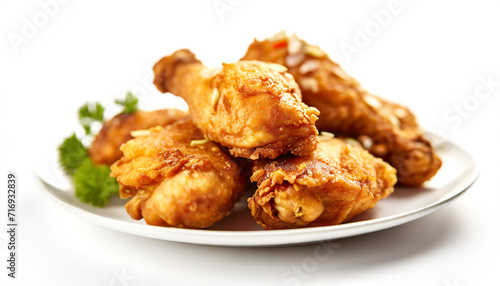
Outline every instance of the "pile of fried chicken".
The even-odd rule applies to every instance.
[[[129,215],[136,220],[144,219],[150,225],[190,228],[207,228],[228,215],[250,181],[257,184],[256,192],[247,200],[252,216],[265,229],[285,229],[340,224],[375,206],[378,201],[389,196],[397,183],[407,186],[420,186],[435,175],[441,165],[441,160],[423,135],[413,114],[407,108],[380,98],[367,92],[320,48],[309,44],[293,35],[289,36],[282,32],[268,39],[252,43],[241,60],[218,68],[207,68],[188,50],[180,50],[162,59],[154,66],[155,84],[160,92],[181,96],[189,105],[189,112],[177,110],[138,111],[133,114],[120,114],[105,123],[88,151],[94,163],[111,165],[111,176],[118,180],[121,199],[130,198],[125,207]]]

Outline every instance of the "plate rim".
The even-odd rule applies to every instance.
[[[467,169],[469,173],[461,179],[458,185],[452,188],[455,190],[432,203],[416,209],[405,212],[384,217],[330,226],[326,226],[279,230],[251,230],[247,231],[227,230],[184,229],[180,228],[154,226],[145,224],[140,224],[103,216],[93,213],[66,202],[57,197],[53,192],[61,191],[44,180],[34,167],[33,171],[37,186],[47,195],[58,204],[71,213],[90,222],[109,229],[139,236],[175,242],[202,245],[238,247],[255,247],[278,246],[311,243],[350,237],[391,228],[425,216],[451,203],[467,191],[476,182],[480,172],[476,161],[468,151],[458,145],[448,140],[444,140],[436,149],[446,145],[450,146],[460,151],[462,156],[466,156],[470,162]],[[288,236],[287,242],[278,242],[284,236]],[[351,234],[341,235],[350,230],[354,230]],[[306,238],[314,233],[315,238]]]

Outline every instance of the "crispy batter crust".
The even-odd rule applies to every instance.
[[[245,187],[246,179],[238,162],[226,154],[224,150],[211,141],[195,146],[191,146],[191,140],[203,140],[203,135],[190,120],[176,122],[163,128],[157,127],[151,129],[149,135],[133,139],[124,144],[121,149],[125,155],[111,166],[111,176],[116,178],[120,185],[120,196],[124,198],[133,197],[126,205],[126,209],[130,216],[135,219],[144,218],[147,223],[153,225],[192,228],[206,228],[228,215],[235,203],[240,197]]]
[[[259,160],[254,163],[252,181],[258,183],[258,188],[253,197],[248,199],[248,204],[252,214],[258,223],[266,229],[283,229],[303,227],[334,225],[347,221],[353,217],[375,206],[378,201],[390,195],[396,182],[395,169],[380,159],[374,157],[362,148],[354,147],[339,139],[332,139],[318,143],[318,149],[311,155],[306,157],[288,156],[283,156],[274,161],[268,160]]]
[[[132,138],[131,131],[135,130],[148,129],[157,126],[165,126],[171,123],[188,117],[188,113],[177,109],[166,109],[154,111],[137,111],[132,114],[128,114],[122,113],[117,115],[103,124],[102,128],[95,138],[88,151],[93,162],[97,165],[103,164],[110,165],[122,157],[123,154],[120,150],[120,146]]]
[[[292,76],[284,72],[284,67],[253,61],[245,61],[228,64],[223,64],[222,68],[215,69],[205,68],[188,50],[181,50],[160,60],[154,67],[156,85],[160,91],[173,93],[185,99],[190,109],[190,113],[194,123],[199,127],[207,138],[228,147],[232,155],[251,159],[266,158],[274,158],[289,151],[298,155],[306,155],[315,149],[317,132],[315,124],[319,114],[317,110],[302,103],[300,91]]]
[[[312,46],[293,36],[288,38],[287,35],[273,39],[261,41],[256,40],[249,47],[243,60],[258,60],[285,65],[297,81],[301,89],[304,103],[319,109],[321,115],[316,124],[319,130],[332,132],[336,134],[369,140],[368,150],[376,156],[384,159],[398,170],[398,178],[400,183],[411,186],[417,186],[432,178],[441,166],[441,160],[436,154],[431,145],[423,136],[414,116],[409,109],[400,105],[386,101],[363,90],[357,81],[348,75],[338,64],[333,61],[321,50],[316,46]]]

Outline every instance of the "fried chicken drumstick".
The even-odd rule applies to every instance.
[[[165,126],[176,121],[184,118],[188,118],[188,113],[177,109],[165,109],[154,111],[137,111],[131,114],[121,113],[109,120],[103,123],[102,128],[95,138],[88,151],[93,162],[97,165],[111,165],[123,156],[120,146],[132,138],[131,131],[136,130],[148,129],[157,126]]]
[[[274,158],[289,151],[297,155],[308,155],[315,149],[317,132],[315,125],[319,112],[314,108],[309,107],[302,102],[299,88],[291,75],[285,73],[285,68],[279,65],[262,63],[255,61],[244,61],[228,64],[223,64],[222,68],[206,68],[189,50],[179,50],[172,55],[162,59],[154,66],[155,78],[154,83],[161,92],[170,92],[183,98],[188,104],[193,121],[207,138],[228,147],[233,156],[253,159],[264,158]]]
[[[406,107],[386,101],[363,90],[358,82],[347,74],[338,64],[333,61],[318,47],[310,45],[294,36],[288,37],[283,32],[270,39],[259,41],[255,40],[250,46],[243,60],[257,60],[281,64],[285,66],[298,82],[302,92],[304,102],[319,109],[321,115],[316,125],[320,131],[328,131],[340,135],[358,138],[370,152],[376,156],[384,159],[397,169],[399,182],[405,185],[418,186],[435,175],[441,165],[441,160],[436,154],[431,145],[423,136],[414,116]]]
[[[252,214],[258,223],[265,229],[283,229],[318,226],[336,225],[346,221],[359,214],[375,206],[378,201],[390,195],[396,182],[395,169],[380,159],[374,157],[362,148],[351,146],[340,139],[333,138],[320,141],[317,149],[312,155],[305,157],[300,157],[288,155],[280,157],[276,161],[266,160],[255,161],[251,180],[258,183],[258,188],[254,196],[248,199],[248,204]]]
[[[206,228],[228,215],[235,203],[241,197],[246,181],[236,160],[230,157],[219,147],[214,143],[203,139],[203,135],[190,120],[185,120],[173,123],[163,128],[159,127],[151,128],[149,135],[138,137],[125,143],[122,147],[124,156],[111,166],[111,176],[116,177],[120,187],[120,198],[134,197],[126,203],[126,210],[132,218],[137,220],[144,218],[149,225],[182,227],[187,228]]]

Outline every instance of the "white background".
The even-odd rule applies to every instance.
[[[388,11],[389,1],[110,1],[69,1],[51,6],[49,17],[40,4],[51,1],[4,1],[0,2],[0,166],[3,185],[8,171],[16,171],[19,178],[19,234],[18,279],[7,279],[5,266],[7,237],[4,230],[0,233],[1,241],[0,285],[230,285],[287,284],[283,274],[312,257],[317,245],[279,248],[229,248],[197,246],[138,237],[102,228],[67,213],[41,192],[34,183],[33,164],[39,155],[53,149],[76,128],[76,109],[86,101],[98,100],[106,104],[132,90],[141,96],[143,108],[153,98],[162,97],[162,106],[182,102],[172,96],[159,94],[152,86],[151,66],[161,57],[181,48],[190,48],[205,64],[213,66],[238,60],[255,37],[262,39],[284,29],[322,47],[369,91],[411,107],[425,129],[452,140],[473,154],[481,168],[481,174],[474,186],[455,202],[438,212],[411,223],[388,230],[338,241],[339,248],[299,281],[302,285],[500,285],[500,188],[498,183],[500,151],[500,86],[494,86],[487,98],[478,99],[475,93],[481,83],[480,78],[500,82],[500,5],[494,1],[399,1],[396,10],[382,24],[374,22],[382,10]],[[341,48],[347,44],[355,47],[355,39],[368,27],[370,35],[350,57]],[[6,222],[6,194],[2,192],[0,209],[1,221]],[[230,10],[218,13],[213,4],[232,5]],[[26,28],[28,22],[36,25],[34,29]],[[466,111],[460,114],[453,108],[462,108]],[[121,275],[127,279],[121,282],[115,278]]]

